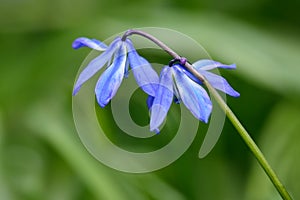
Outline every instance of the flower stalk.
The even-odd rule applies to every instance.
[[[268,162],[259,148],[249,134],[235,115],[216,90],[206,79],[204,76],[197,72],[193,66],[189,62],[185,62],[184,67],[199,80],[206,86],[210,93],[216,100],[224,112],[248,147],[263,169],[270,179],[276,189],[284,200],[292,200],[292,198]],[[161,41],[155,37],[145,32],[138,30],[127,30],[124,34],[120,40],[125,41],[128,36],[133,35],[139,35],[148,39],[153,42],[175,59],[181,60],[183,58]]]

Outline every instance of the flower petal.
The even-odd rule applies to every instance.
[[[163,122],[171,105],[173,98],[173,85],[172,74],[172,70],[173,69],[168,66],[167,66],[163,68],[163,69],[160,76],[160,80],[155,96],[151,109],[150,127],[150,131],[154,131],[157,132],[159,131],[159,127]]]
[[[91,39],[84,37],[79,37],[81,38],[77,38],[72,44],[72,46],[75,50],[76,49],[87,46],[87,47],[100,51],[105,51],[107,49],[107,45],[95,39]]]
[[[79,90],[82,84],[88,80],[89,79],[103,67],[110,59],[115,51],[119,46],[121,41],[120,38],[116,38],[109,46],[106,51],[91,61],[88,65],[80,74],[75,84],[73,92],[73,95],[77,95],[76,94]]]
[[[126,59],[125,69],[124,73],[124,77],[127,78],[128,78],[129,74],[129,61],[130,60]]]
[[[175,78],[175,84],[177,88],[182,101],[185,105],[191,112],[196,118],[206,123],[207,123],[212,110],[212,104],[210,99],[206,91],[198,84],[192,80],[183,72],[182,68],[178,65],[173,65]]]
[[[197,69],[207,70],[211,70],[217,68],[234,69],[236,68],[236,65],[235,64],[227,65],[221,63],[216,61],[205,59],[197,61],[194,63],[193,62],[193,66]]]
[[[146,102],[148,109],[149,110],[151,110],[152,104],[153,106],[154,97],[150,95],[148,95]]]
[[[201,85],[203,84],[202,81],[201,81],[197,78],[190,72],[187,70],[186,69],[186,68],[181,65],[177,65],[177,67],[179,67],[182,71],[183,72],[191,79],[195,82]]]
[[[134,47],[132,43],[128,38],[126,42],[128,49],[128,56],[129,64],[132,70],[137,83],[148,95],[155,96],[155,92],[157,88],[157,86],[159,82],[159,78],[155,70],[154,70],[149,62],[138,54]]]
[[[198,72],[202,74],[213,87],[225,93],[234,97],[238,97],[241,95],[236,91],[234,90],[224,78],[220,76],[210,72],[202,70],[197,70]]]
[[[97,98],[98,104],[102,107],[106,106],[111,99],[113,98],[117,91],[123,79],[124,75],[125,68],[126,62],[126,48],[124,44],[122,44],[119,49],[116,53],[114,59],[114,60],[111,66],[107,68],[101,76],[96,85],[95,92]]]
[[[179,104],[181,103],[181,98],[177,87],[176,84],[173,84],[173,86],[174,98],[173,99],[174,103]]]

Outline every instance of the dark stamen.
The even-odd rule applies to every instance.
[[[187,61],[187,59],[183,57],[178,57],[180,58],[175,58],[170,61],[169,63],[169,67],[171,67],[175,64],[178,63],[182,65],[186,65],[185,64]]]
[[[175,63],[180,62],[180,58],[176,58],[172,59],[169,63],[169,67],[172,67]]]

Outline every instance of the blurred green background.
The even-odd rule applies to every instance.
[[[300,173],[300,103],[300,61],[300,11],[300,1],[254,0],[240,1],[236,0],[222,1],[210,0],[162,1],[112,0],[108,1],[84,0],[0,0],[0,42],[1,46],[0,89],[0,200],[21,199],[71,200],[76,199],[208,199],[248,199],[254,200],[281,199],[230,123],[226,121],[224,129],[219,141],[211,153],[203,159],[198,159],[198,152],[204,136],[201,130],[192,145],[182,157],[171,165],[158,171],[146,174],[127,174],[110,169],[94,159],[82,145],[75,129],[72,116],[72,87],[79,66],[90,50],[74,51],[71,47],[72,41],[81,35],[101,40],[128,28],[149,26],[171,28],[189,35],[205,47],[214,59],[227,63],[237,63],[238,70],[222,73],[241,95],[238,99],[228,97],[228,102],[258,144],[281,179],[295,199],[300,199],[299,183]]]

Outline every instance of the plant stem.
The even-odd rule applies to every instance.
[[[210,92],[214,97],[218,103],[232,123],[250,150],[256,158],[259,163],[268,176],[275,187],[281,196],[284,200],[290,200],[292,199],[282,183],[280,181],[278,177],[258,147],[249,134],[238,119],[237,118],[233,112],[229,107],[224,101],[217,91],[208,83],[206,85]]]
[[[134,34],[142,36],[150,40],[160,47],[170,55],[175,58],[177,59],[182,58],[179,55],[166,45],[162,42],[153,36],[145,32],[137,30],[127,30],[123,36],[122,35],[122,40],[125,41],[127,37]]]
[[[237,131],[257,160],[281,196],[285,200],[293,200],[289,194],[282,183],[280,181],[278,177],[267,161],[263,154],[258,147],[249,134],[232,111],[219,94],[206,79],[206,78],[196,71],[192,65],[187,61],[184,66],[191,73],[198,79],[207,87],[211,95],[215,98],[219,105],[225,113]],[[127,37],[134,34],[142,36],[150,40],[156,44],[160,47],[175,59],[179,59],[182,58],[178,54],[165,44],[159,40],[155,37],[145,32],[138,30],[129,30],[122,36],[122,40],[125,41]]]

